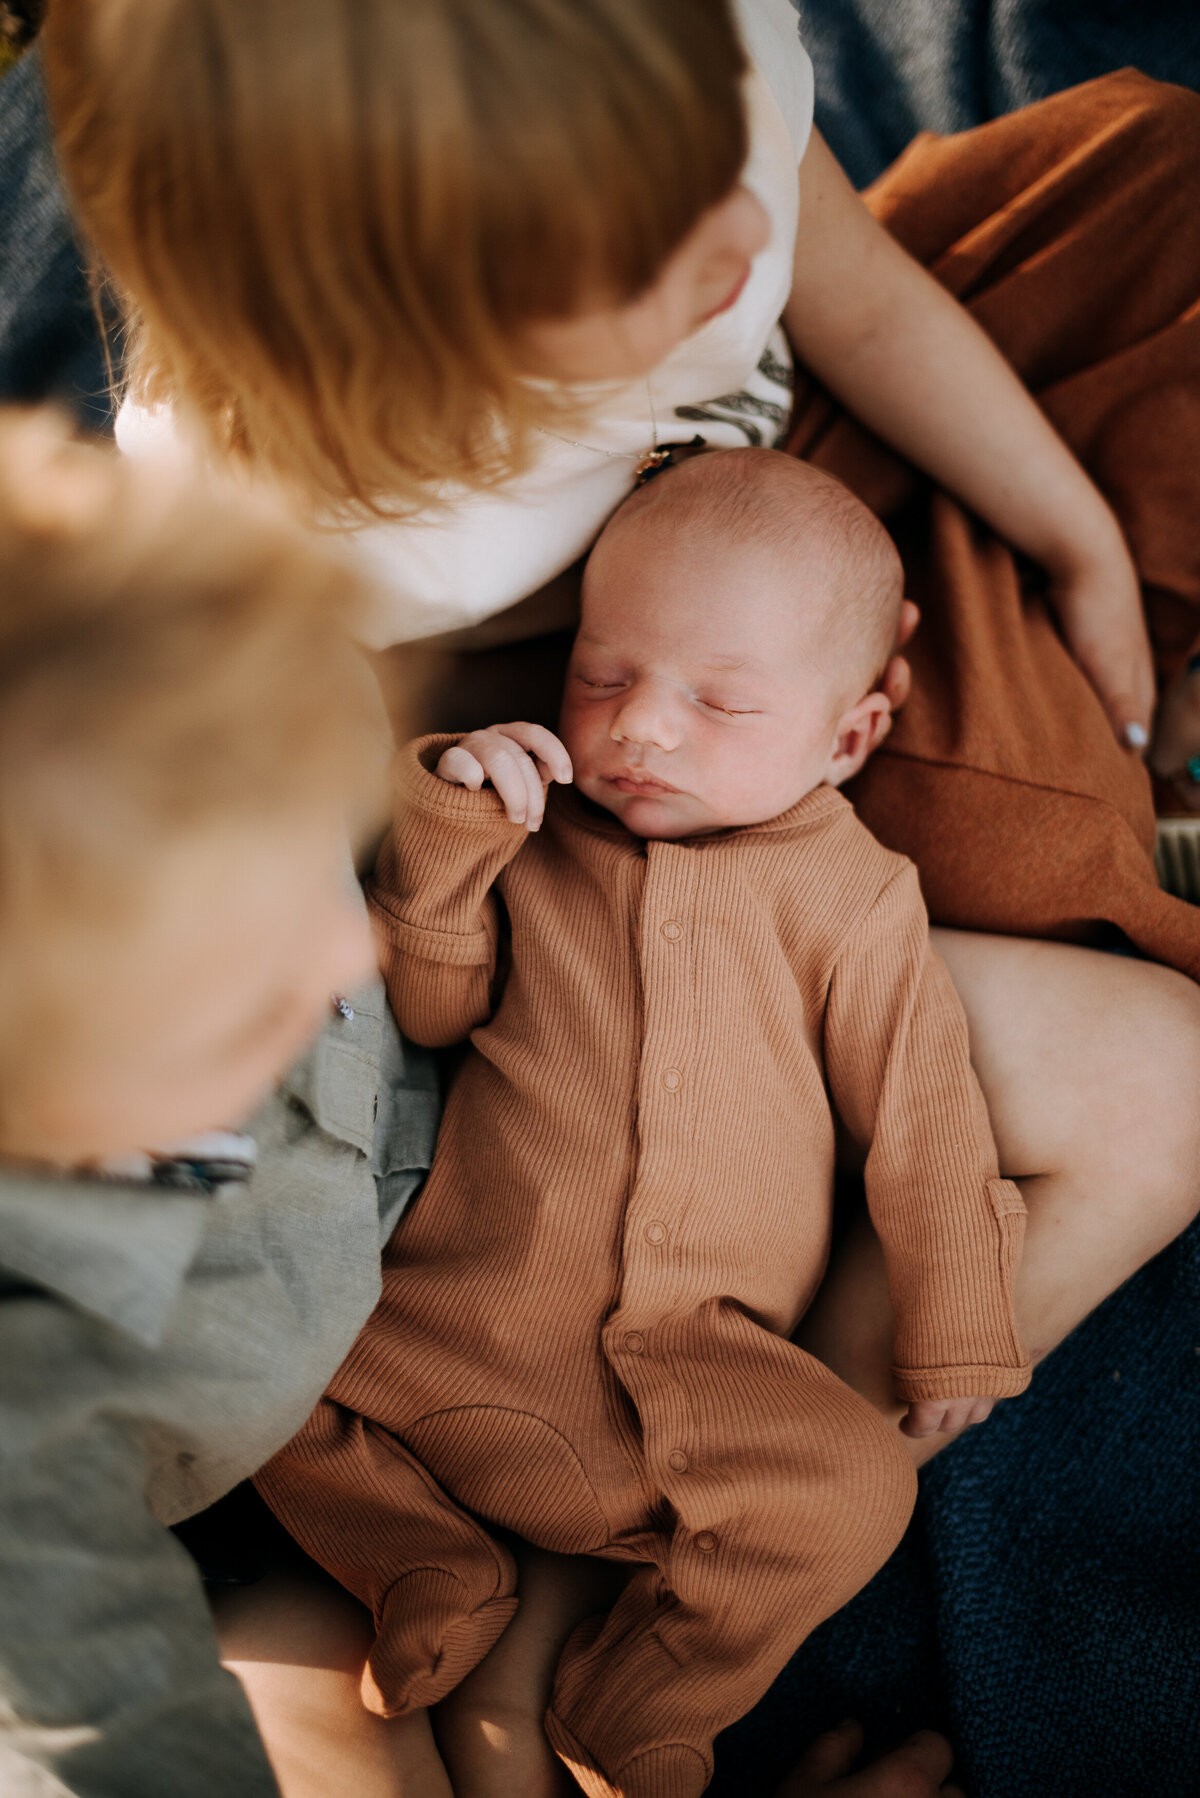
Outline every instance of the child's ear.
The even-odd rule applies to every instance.
[[[867,694],[844,714],[838,723],[834,745],[826,775],[829,784],[838,786],[856,774],[887,734],[891,724],[891,709],[888,699],[882,692],[876,690]]]

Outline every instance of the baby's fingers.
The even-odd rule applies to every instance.
[[[533,830],[540,822],[542,803],[542,787],[533,763],[523,750],[514,744],[488,748],[482,757],[487,775],[504,805],[509,822],[525,825]]]
[[[910,1403],[907,1413],[900,1426],[903,1433],[914,1438],[924,1438],[936,1434],[955,1435],[968,1426],[985,1421],[995,1402],[991,1397],[967,1397],[948,1400],[918,1401]]]
[[[572,763],[565,747],[557,736],[545,727],[527,722],[515,722],[499,727],[503,734],[519,744],[537,760],[541,780],[569,784],[573,777]]]
[[[437,777],[448,783],[461,785],[473,791],[480,789],[486,777],[485,771],[479,760],[459,744],[446,750],[439,759],[435,770]]]

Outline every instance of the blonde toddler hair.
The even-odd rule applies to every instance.
[[[297,823],[319,806],[344,809],[348,828],[371,810],[379,751],[369,672],[349,638],[360,602],[352,577],[297,542],[295,532],[261,505],[70,441],[62,423],[43,414],[0,417],[0,1014],[15,1033],[25,1013],[13,990],[34,933],[134,913],[146,869],[181,840]]]
[[[84,226],[128,313],[133,391],[143,403],[186,402],[218,449],[268,470],[328,517],[401,513],[429,503],[444,483],[490,484],[526,463],[534,429],[563,416],[563,395],[521,376],[518,340],[531,320],[570,316],[582,303],[623,304],[646,289],[701,215],[733,188],[748,147],[739,84],[746,60],[724,0],[128,0],[52,0],[42,38],[45,73],[62,166]]]

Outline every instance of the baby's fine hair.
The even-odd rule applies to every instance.
[[[814,622],[831,634],[839,664],[864,693],[879,679],[894,645],[903,595],[903,569],[892,539],[877,517],[838,480],[796,457],[778,451],[748,448],[703,452],[655,476],[630,497],[609,522],[605,536],[632,524],[670,535],[672,543],[693,543],[701,556],[715,543],[770,551],[781,563],[784,578],[793,577],[797,594],[822,603]]]
[[[402,512],[430,502],[439,483],[489,484],[522,467],[536,445],[535,429],[574,416],[547,383],[530,383],[520,367],[520,336],[533,320],[570,316],[582,303],[621,304],[644,291],[702,214],[734,187],[748,148],[741,87],[746,58],[725,0],[195,0],[53,0],[41,48],[61,164],[83,225],[131,323],[132,392],[144,402],[186,403],[218,449],[268,469],[314,505],[344,516]]]
[[[375,796],[378,724],[365,709],[372,679],[350,638],[361,600],[352,577],[302,544],[279,516],[239,494],[208,490],[191,476],[133,464],[108,450],[73,442],[62,422],[46,413],[0,416],[0,1009],[9,1016],[6,987],[30,931],[52,930],[57,920],[121,914],[136,904],[147,868],[175,843],[225,830],[287,828],[324,804],[362,823]]]

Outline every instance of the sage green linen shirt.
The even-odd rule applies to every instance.
[[[354,1018],[336,1017],[250,1126],[259,1155],[251,1181],[203,1194],[5,1172],[0,1178],[0,1794],[12,1798],[275,1798],[275,1783],[239,1683],[222,1668],[195,1565],[166,1527],[209,1505],[265,1462],[303,1423],[375,1303],[380,1287],[380,1249],[430,1163],[439,1112],[436,1071],[427,1054],[401,1042],[379,986],[353,999]]]

